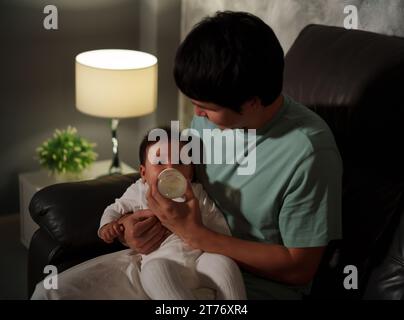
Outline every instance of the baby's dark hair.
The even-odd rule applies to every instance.
[[[154,141],[150,141],[148,137],[149,137],[150,132],[151,132],[156,129],[160,129],[165,131],[167,134],[168,141],[171,141],[171,131],[170,127],[166,126],[162,127],[161,127],[150,129],[143,138],[139,148],[139,160],[141,165],[145,165],[146,157],[147,159],[147,154],[146,152],[148,147],[158,142],[159,140]]]
[[[171,133],[171,128],[167,126],[162,126],[164,127],[160,127],[154,128],[149,130],[143,138],[139,148],[139,160],[141,165],[145,165],[146,157],[147,159],[147,154],[146,152],[148,147],[158,142],[159,140],[154,141],[148,139],[150,132],[151,132],[156,129],[160,129],[166,132],[168,141],[171,141],[172,138]],[[178,142],[181,144],[185,144],[187,141],[182,140]],[[188,141],[192,138],[188,137]],[[190,154],[192,154],[192,150],[191,149]]]

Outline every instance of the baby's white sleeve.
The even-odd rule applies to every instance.
[[[196,195],[199,201],[200,210],[203,224],[209,229],[218,233],[226,235],[231,235],[231,231],[223,214],[218,208],[212,199],[211,199],[203,188],[199,183],[196,189],[195,187]]]
[[[141,205],[139,199],[139,191],[136,184],[132,184],[124,193],[121,198],[115,200],[115,202],[110,205],[105,209],[103,214],[101,218],[100,225],[98,231],[99,235],[99,231],[104,225],[117,220],[124,214],[129,212],[133,212],[137,211],[141,209]]]

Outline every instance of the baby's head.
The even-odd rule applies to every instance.
[[[187,180],[192,181],[194,172],[193,164],[183,164],[179,156],[177,157],[179,160],[177,164],[173,164],[171,160],[171,132],[170,128],[160,128],[167,133],[167,142],[159,141],[148,141],[149,133],[146,134],[141,143],[139,149],[140,170],[140,174],[143,182],[145,182],[150,185],[155,184],[158,176],[160,172],[167,168],[174,168],[181,172]],[[153,163],[149,160],[157,157],[164,160],[164,163],[153,161]],[[179,141],[179,150],[174,151],[179,153],[186,142]],[[152,148],[152,146],[156,146],[158,148]]]

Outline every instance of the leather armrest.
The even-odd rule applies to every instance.
[[[30,244],[28,259],[28,298],[30,298],[34,290],[37,283],[45,278],[44,269],[46,265],[51,265],[56,266],[59,273],[82,262],[101,255],[106,254],[123,249],[123,245],[117,242],[110,245],[102,245],[91,248],[64,248],[45,231],[40,228],[34,234]]]
[[[383,260],[373,271],[368,282],[366,290],[364,295],[364,299],[375,300],[404,300],[404,290],[403,292],[404,284],[404,197],[400,208],[401,212],[400,221],[397,221],[398,226],[395,231],[393,241],[392,241],[388,252]]]
[[[34,221],[60,246],[68,250],[76,248],[80,248],[91,247],[93,251],[95,247],[109,246],[99,239],[97,235],[100,219],[105,208],[117,198],[121,197],[124,192],[139,176],[138,174],[131,174],[129,175],[114,175],[92,180],[51,185],[37,192],[33,197],[29,206],[30,213]]]
[[[30,246],[28,254],[28,298],[31,296],[34,290],[37,283],[42,280],[44,276],[43,272],[45,266],[49,264],[53,264],[52,259],[54,255],[60,248],[55,240],[52,239],[47,233],[40,229],[34,233],[30,243]]]

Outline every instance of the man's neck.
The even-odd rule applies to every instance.
[[[247,129],[257,129],[257,130],[263,127],[267,124],[274,118],[281,108],[284,102],[284,98],[282,94],[272,103],[272,104],[264,107],[258,112],[255,113],[254,117],[249,124],[248,123]]]

